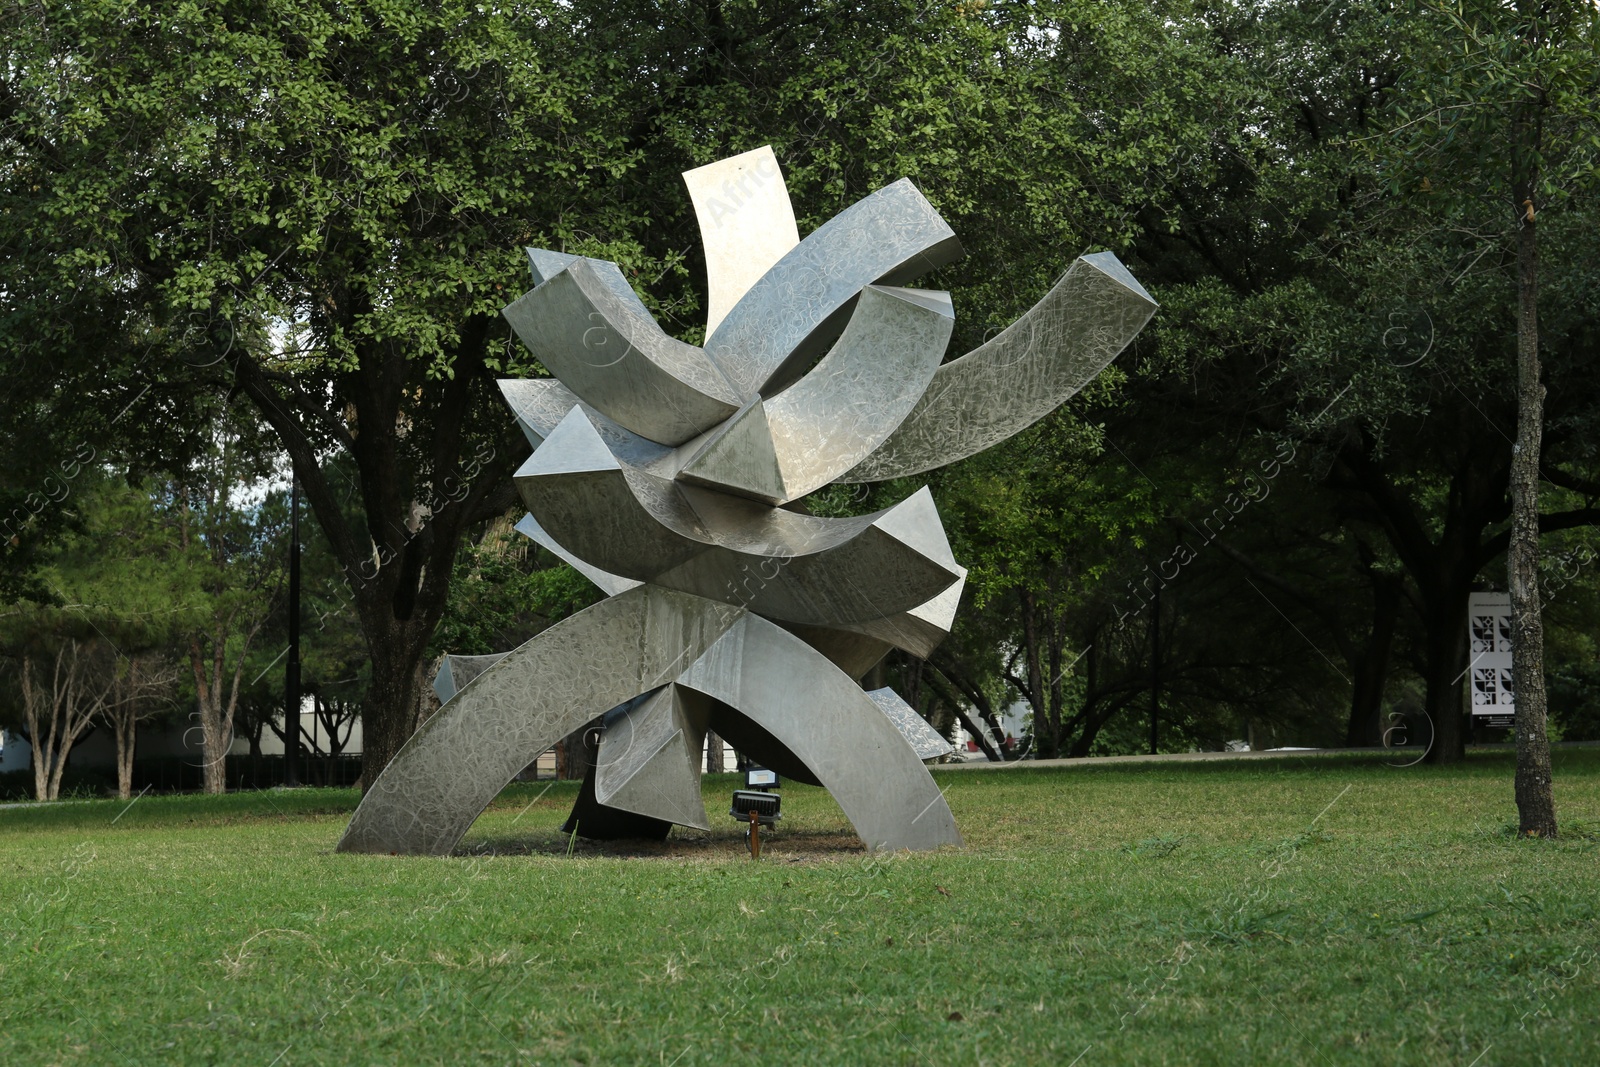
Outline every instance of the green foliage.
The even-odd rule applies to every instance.
[[[0,511],[14,520],[0,546],[0,594],[36,593],[49,545],[79,520],[61,456],[167,478],[208,452],[216,388],[244,393],[291,452],[316,520],[308,520],[306,680],[332,694],[408,674],[425,653],[501,650],[590,601],[589,586],[501,531],[518,442],[489,379],[537,371],[497,315],[527,285],[519,246],[533,243],[616,260],[669,331],[700,340],[704,262],[679,171],[766,142],[778,151],[805,231],[888,180],[911,176],[968,244],[970,255],[927,280],[954,293],[959,355],[1030,306],[1078,252],[1115,249],[1163,304],[1147,335],[1082,397],[1014,442],[930,479],[970,585],[946,664],[997,705],[1020,693],[1087,751],[1142,745],[1134,720],[1159,667],[1174,747],[1219,743],[1256,721],[1308,741],[1333,739],[1394,582],[1402,586],[1385,671],[1392,703],[1423,679],[1437,691],[1461,666],[1433,646],[1460,626],[1449,598],[1498,568],[1512,314],[1506,187],[1513,165],[1537,169],[1544,254],[1548,510],[1576,523],[1593,498],[1600,237],[1587,196],[1596,148],[1594,11],[1585,5],[1045,2],[706,3],[663,12],[641,1],[346,5],[310,0],[0,6],[0,369],[7,391]],[[838,516],[888,506],[921,481],[821,493],[814,512]],[[281,635],[273,618],[251,651],[252,704],[272,708]],[[1581,568],[1552,646],[1577,662],[1594,571]],[[1544,124],[1538,157],[1518,161],[1505,130],[1536,112]],[[411,721],[397,690],[368,693],[376,720]],[[1155,632],[1145,603],[1168,582]]]
[[[601,591],[575,570],[513,530],[507,521],[493,523],[480,540],[464,545],[459,555],[450,603],[435,635],[432,654],[481,655],[510,651],[548,626],[601,599]]]
[[[83,474],[74,499],[76,530],[58,539],[38,577],[45,596],[37,600],[15,600],[4,613],[5,646],[9,655],[19,655],[25,650],[51,655],[60,641],[101,639],[127,655],[170,644],[202,618],[207,606],[204,594],[190,579],[190,560],[163,523],[163,514],[149,492],[130,486],[103,471]]]

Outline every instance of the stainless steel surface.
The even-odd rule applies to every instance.
[[[890,687],[869,691],[866,696],[880,709],[911,745],[920,759],[929,761],[955,752],[955,746],[933,729],[923,717]]]
[[[712,333],[739,299],[776,263],[800,242],[791,203],[779,164],[770,146],[763,147],[683,173],[697,217],[708,271],[707,336]]]
[[[531,272],[537,286],[545,283],[581,261],[593,272],[600,282],[616,299],[616,308],[632,317],[653,322],[653,318],[635,291],[625,278],[617,264],[611,262],[533,248],[524,248],[529,258]]]
[[[746,614],[682,674],[677,683],[729,705],[776,738],[807,766],[835,798],[865,844],[872,849],[928,849],[961,843],[960,835],[942,794],[910,743],[854,681],[799,638],[753,614]]]
[[[537,449],[572,408],[579,403],[577,396],[555,379],[500,379],[498,383],[503,398],[512,411],[517,424],[532,447]]]
[[[507,652],[479,656],[445,655],[432,685],[441,704],[447,703],[452,697],[484,671],[504,657]]]
[[[608,286],[594,261],[579,259],[504,310],[504,315],[520,338],[547,369],[587,403],[633,432],[664,444],[677,445],[720,423],[740,407],[743,401],[702,350],[667,336],[653,320]]]
[[[670,684],[641,703],[623,711],[614,722],[608,720],[598,751],[595,787],[597,800],[601,804],[709,831],[710,826],[702,799],[699,759],[705,741],[705,725],[696,726],[686,708],[679,687]]]
[[[991,446],[1044,416],[1096,375],[1147,322],[1155,303],[1110,253],[1080,258],[1044,299],[1004,333],[960,359],[939,365],[954,323],[947,294],[893,287],[961,253],[952,231],[908,180],[892,184],[848,209],[797,244],[775,160],[764,150],[687,175],[711,259],[711,337],[704,351],[666,337],[614,264],[529,248],[536,288],[506,310],[507,319],[558,380],[505,381],[500,386],[535,452],[514,478],[530,514],[516,528],[577,568],[611,596],[492,663],[451,656],[439,676],[444,708],[421,728],[368,791],[338,847],[346,851],[448,853],[501,787],[538,754],[579,725],[606,714],[593,783],[594,809],[704,827],[697,763],[705,730],[714,728],[798,779],[826,784],[870,848],[929,848],[961,841],[954,820],[920,758],[949,749],[902,700],[886,690],[867,696],[856,681],[893,646],[926,657],[949,631],[965,584],[926,488],[879,514],[826,519],[789,507],[828,482],[877,480],[927,470]]]
[[[514,526],[515,530],[531,539],[570,565],[609,596],[614,596],[640,586],[641,582],[609,573],[584,561],[565,549],[541,527],[532,515],[528,514]]]
[[[776,505],[796,500],[833,481],[873,452],[910,412],[938,368],[954,326],[953,310],[947,293],[878,286],[864,287],[847,327],[832,348],[801,380],[759,404],[746,407],[710,438],[677,473],[678,479],[734,490]]]
[[[638,695],[669,683],[745,614],[740,609],[656,587],[644,586],[598,603],[544,631],[478,676],[417,731],[365,794],[338,846],[340,851],[441,855],[451,851],[488,803],[520,771],[565,735]]]
[[[950,633],[965,584],[966,568],[959,568],[963,577],[933,599],[906,612],[880,619],[842,624],[840,629],[873,638],[922,658],[928,658]]]
[[[707,438],[675,475],[677,480],[731,492],[775,505],[786,502],[789,497],[765,403],[758,399],[749,403]]]
[[[954,233],[911,182],[904,178],[864,198],[817,229],[778,262],[741,299],[707,340],[706,349],[728,375],[743,398],[766,396],[795,378],[834,341],[862,289],[869,284],[899,285],[961,256],[961,246]]]
[[[825,625],[852,620],[868,620],[911,610],[940,594],[962,576],[944,538],[930,494],[924,489],[893,508],[875,514],[839,519],[805,515],[651,476],[619,459],[580,406],[569,414],[514,477],[524,503],[547,534],[562,545],[584,545],[585,561],[605,572],[746,606],[766,616],[791,622]]]
[[[1075,395],[1123,350],[1154,314],[1157,304],[1110,252],[1080,257],[1042,300],[999,335],[966,355],[940,367],[916,407],[879,449],[838,481],[849,483],[884,480],[928,471],[985,450],[1025,429]]]

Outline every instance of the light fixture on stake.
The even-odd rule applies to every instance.
[[[760,854],[760,826],[773,826],[781,817],[781,797],[776,791],[780,785],[776,771],[752,766],[746,770],[746,789],[734,791],[730,815],[736,819],[749,821],[746,833],[747,845],[753,859],[758,859]]]

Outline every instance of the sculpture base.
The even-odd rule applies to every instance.
[[[597,770],[595,762],[591,759],[574,807],[560,829],[563,834],[572,834],[575,830],[578,836],[591,840],[615,840],[630,839],[660,841],[666,840],[672,826],[671,822],[600,804],[596,798],[595,782]]]

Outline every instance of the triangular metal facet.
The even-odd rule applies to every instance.
[[[954,574],[960,569],[953,556],[929,488],[925,486],[879,517],[872,525],[928,558],[944,566]]]
[[[559,474],[582,473],[616,470],[620,468],[619,462],[582,409],[574,406],[517,473],[517,478]]]
[[[595,784],[596,799],[600,804],[701,829],[710,829],[701,794],[697,755],[702,735],[687,718],[676,686],[667,686],[608,724],[599,746]]]
[[[531,271],[536,285],[541,285],[566,269],[579,258],[578,256],[525,246]]]
[[[783,478],[763,404],[758,398],[732,416],[719,432],[715,433],[677,475],[681,480],[730,491],[775,504],[787,501]]]
[[[1157,306],[1157,302],[1134,277],[1126,267],[1113,253],[1103,252],[1081,256],[1080,261],[1112,279],[1152,306]]]

